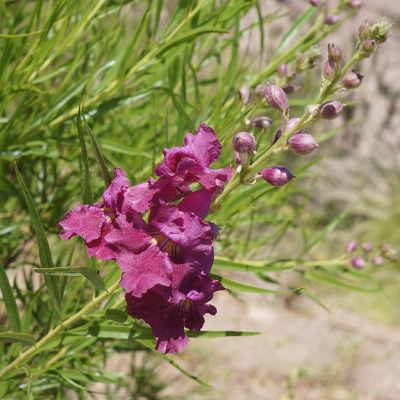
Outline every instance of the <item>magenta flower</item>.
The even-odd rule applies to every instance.
[[[208,199],[208,208],[211,203],[212,194],[208,194],[204,188],[203,191],[197,191],[186,197],[179,205],[160,203],[151,208],[148,225],[144,220],[138,221],[128,217],[120,216],[119,219],[126,218],[126,223],[121,223],[119,227],[108,234],[105,239],[108,247],[113,250],[122,272],[121,285],[126,291],[136,297],[140,297],[149,290],[156,285],[171,286],[175,277],[192,270],[198,273],[209,274],[213,261],[213,242],[212,231],[209,224],[202,219],[195,211],[203,214],[209,211],[197,206],[201,200]]]
[[[223,181],[228,181],[231,176],[231,168],[228,166],[222,169],[215,170],[210,168],[211,164],[216,161],[221,153],[221,146],[213,129],[204,124],[201,124],[195,136],[189,133],[184,136],[184,147],[175,147],[163,150],[164,156],[164,161],[154,169],[154,174],[162,178],[168,176],[173,182],[175,187],[179,190],[182,188],[187,193],[189,183],[197,182],[205,188],[209,190],[213,190],[217,187],[223,190]]]
[[[126,294],[127,308],[128,314],[136,318],[142,319],[152,327],[154,337],[157,339],[156,350],[162,353],[177,353],[185,349],[188,345],[189,339],[184,330],[185,327],[191,330],[200,331],[205,321],[203,316],[207,313],[215,315],[217,311],[213,305],[207,304],[212,298],[215,291],[224,289],[220,282],[204,275],[200,275],[192,273],[189,273],[180,279],[176,279],[178,288],[174,289],[157,286],[147,292],[140,298],[136,297],[129,293]],[[170,296],[165,296],[167,292]]]

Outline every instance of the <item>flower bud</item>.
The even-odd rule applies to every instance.
[[[297,74],[295,70],[290,70],[287,74],[287,79],[289,80],[293,80],[295,78]]]
[[[298,86],[293,84],[290,84],[286,85],[282,88],[284,92],[288,95],[291,94],[300,89],[300,86]]]
[[[312,152],[318,145],[315,139],[311,135],[307,134],[298,134],[291,136],[288,140],[288,142],[291,147],[294,151],[296,153],[300,155],[306,155]]]
[[[369,36],[370,26],[367,20],[366,20],[360,25],[359,30],[359,34],[358,39],[359,37],[360,42],[364,42]]]
[[[282,166],[276,166],[260,170],[259,174],[263,179],[271,185],[276,187],[280,187],[285,185],[292,180],[295,176],[286,168]]]
[[[367,253],[371,252],[373,250],[373,246],[372,243],[368,242],[364,242],[362,245],[362,250]]]
[[[256,96],[261,97],[259,98],[264,98],[266,95],[267,86],[263,84],[258,84],[255,89],[255,92]]]
[[[344,105],[336,101],[329,101],[327,102],[322,104],[319,109],[319,114],[322,119],[331,120],[337,118],[340,114],[342,110]]]
[[[313,6],[317,7],[321,7],[321,1],[319,0],[309,0],[309,3]]]
[[[363,257],[356,257],[351,259],[351,262],[354,268],[359,269],[365,268],[366,262]]]
[[[351,72],[353,73],[346,74],[344,77],[342,82],[345,88],[349,89],[353,89],[358,87],[361,83],[363,78],[363,76],[355,72]]]
[[[375,51],[377,46],[375,40],[366,40],[361,46],[361,54],[360,54],[362,58],[367,58]]]
[[[264,129],[264,130],[268,128],[272,125],[273,120],[267,117],[256,117],[251,123],[251,125],[259,129]]]
[[[377,44],[378,43],[382,43],[385,42],[390,35],[390,34],[389,30],[392,25],[392,23],[389,19],[385,18],[382,18],[377,21],[372,27],[369,32],[370,36],[370,38],[375,40]]]
[[[372,264],[377,265],[382,265],[386,262],[385,261],[384,257],[380,256],[374,256],[373,258],[372,256],[371,262]]]
[[[325,24],[329,25],[333,25],[337,23],[340,19],[338,15],[334,14],[333,15],[329,15],[324,18],[324,20]]]
[[[267,101],[271,107],[281,112],[282,113],[288,114],[289,108],[288,100],[285,93],[280,87],[274,85],[270,85],[268,82],[266,92],[266,97]]]
[[[328,60],[327,60],[324,65],[323,70],[323,74],[324,78],[330,81],[331,80],[335,77],[337,68],[337,64]]]
[[[346,251],[347,253],[351,253],[355,251],[357,247],[357,241],[350,241],[347,246]]]
[[[300,118],[292,118],[291,120],[290,118],[287,124],[287,131],[290,131],[300,120]],[[281,126],[276,133],[274,138],[272,142],[272,144],[275,144],[279,139],[282,135],[283,130],[283,126]],[[297,131],[292,135],[296,135],[302,133],[302,129],[301,129]]]
[[[208,223],[211,229],[212,235],[213,240],[218,239],[219,235],[219,228],[215,223],[209,222]]]
[[[362,0],[350,0],[349,4],[350,8],[359,8],[363,6],[364,5],[364,1]]]
[[[286,63],[281,63],[283,64],[280,64],[277,70],[278,74],[281,76],[286,76],[288,68]]]
[[[249,153],[254,154],[256,147],[256,141],[253,135],[249,133],[245,132],[240,132],[234,135],[232,142],[232,145],[235,151],[239,153]]]
[[[249,104],[249,103],[251,99],[251,92],[246,84],[245,84],[241,86],[238,93],[239,93],[239,97],[240,99],[244,99],[243,104],[245,105]]]
[[[328,57],[329,61],[340,64],[341,60],[342,62],[343,55],[343,51],[340,46],[336,45],[333,42],[332,44],[328,44]]]

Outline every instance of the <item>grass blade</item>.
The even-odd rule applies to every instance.
[[[71,267],[44,268],[36,268],[32,271],[39,273],[46,275],[61,276],[83,276],[87,279],[97,288],[101,290],[107,290],[106,286],[103,280],[100,275],[98,275],[96,271],[92,269],[87,267],[77,266],[73,266]]]
[[[40,263],[43,268],[53,268],[54,265],[49,245],[41,220],[31,196],[25,185],[15,161],[15,172],[28,208],[28,211],[30,215],[32,224],[36,234],[38,243]],[[57,278],[53,276],[45,276],[44,278],[46,286],[53,301],[53,305],[59,314],[61,313],[61,298]]]
[[[21,323],[17,305],[15,299],[15,298],[3,265],[0,261],[0,287],[4,303],[11,326],[14,332],[21,332]]]
[[[23,333],[0,333],[0,342],[16,343],[20,343],[26,345],[31,345],[29,346],[35,345],[36,342],[34,337],[31,335]]]

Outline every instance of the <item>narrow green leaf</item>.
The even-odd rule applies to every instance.
[[[155,351],[154,341],[148,340],[135,340],[151,350],[156,354],[164,359],[182,373],[191,379],[204,386],[208,387],[212,387],[212,386],[194,375],[184,369],[171,359],[171,358],[164,354],[160,353],[156,350]]]
[[[349,207],[341,214],[330,223],[308,244],[305,247],[301,253],[298,258],[300,258],[305,254],[313,247],[318,243],[325,238],[326,235],[336,228],[336,227],[348,214],[351,210],[353,208],[354,204]]]
[[[54,265],[48,241],[39,216],[32,198],[28,190],[25,185],[22,177],[15,161],[15,171],[26,202],[31,219],[37,238],[39,250],[39,254],[40,262],[42,267],[52,269]],[[44,276],[45,283],[49,293],[53,301],[53,304],[57,312],[60,314],[61,310],[61,298],[57,278],[53,276]]]
[[[221,139],[220,139],[222,143],[222,141],[226,141],[225,136],[228,138],[231,136],[233,136],[235,128],[241,123],[252,110],[254,106],[251,106],[243,113],[236,119],[230,123],[224,128],[222,130],[219,135]],[[228,133],[232,133],[229,137]]]
[[[172,100],[176,108],[179,113],[183,118],[185,121],[187,125],[187,127],[190,131],[194,131],[195,129],[194,123],[186,112],[174,93],[172,84],[171,73],[171,68],[169,71],[169,92]]]
[[[232,260],[228,258],[216,256],[214,260],[213,269],[220,269],[236,271],[250,272],[254,272],[258,273],[265,272],[281,271],[291,269],[291,266],[285,266],[275,267],[273,263],[266,263],[254,261],[236,259]]]
[[[308,279],[320,283],[327,284],[356,291],[363,292],[376,292],[380,290],[379,284],[375,282],[374,287],[370,288],[365,287],[356,285],[354,280],[352,281],[348,280],[344,275],[340,276],[337,274],[335,275],[324,270],[319,271],[321,272],[305,271],[303,275]]]
[[[210,274],[210,278],[211,277],[220,281],[223,286],[227,289],[243,292],[260,293],[272,293],[277,294],[288,293],[300,290],[307,286],[297,288],[289,291],[275,291],[248,285],[239,283],[218,275]]]
[[[191,338],[213,338],[226,337],[247,336],[253,336],[263,334],[263,332],[239,331],[199,331],[201,332],[194,331],[190,331],[186,330],[186,334]]]
[[[300,30],[314,14],[316,10],[316,7],[310,7],[304,11],[296,20],[288,31],[284,36],[281,41],[276,51],[276,55],[282,52],[283,49],[289,44],[291,40],[297,36]]]
[[[81,156],[84,167],[84,187],[82,197],[83,204],[93,204],[93,196],[91,184],[90,180],[90,176],[88,158],[86,146],[81,122],[81,110],[79,105],[76,122],[77,126],[79,139],[81,148]]]
[[[26,345],[35,345],[36,342],[34,337],[31,335],[23,333],[0,333],[0,341],[3,342],[16,343],[20,343]]]
[[[40,273],[45,275],[64,276],[83,276],[87,279],[97,288],[101,290],[107,290],[106,286],[103,280],[99,274],[94,270],[90,268],[81,266],[69,266],[71,267],[37,268],[33,269],[34,272]]]
[[[20,34],[1,34],[0,32],[0,38],[15,38],[26,37],[31,36],[42,32],[44,31],[41,30],[37,31],[28,33]]]
[[[192,29],[178,36],[170,41],[161,46],[156,53],[156,56],[161,56],[169,50],[184,43],[190,42],[196,39],[201,35],[207,33],[218,33],[222,34],[225,33],[229,33],[229,30],[219,28],[211,26],[203,26],[196,28]]]
[[[3,265],[0,261],[0,287],[2,294],[2,296],[8,317],[12,328],[14,332],[21,332],[21,323],[17,305],[15,299],[14,294],[11,287],[6,273]]]
[[[84,113],[84,105],[82,108],[82,113],[81,113],[86,129],[91,141],[93,150],[98,164],[100,167],[104,182],[106,187],[107,187],[111,184],[112,178],[108,169],[106,165],[102,154],[100,150],[96,140],[90,128],[87,123]]]

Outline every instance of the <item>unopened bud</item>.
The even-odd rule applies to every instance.
[[[359,38],[360,42],[363,42],[368,39],[369,36],[370,26],[367,20],[366,20],[360,25],[359,30]]]
[[[365,268],[366,262],[363,257],[356,257],[351,259],[351,262],[354,268],[359,269]]]
[[[251,125],[258,128],[259,129],[265,129],[269,128],[272,124],[273,120],[267,117],[256,117],[251,123]]]
[[[347,246],[346,251],[347,253],[351,253],[355,251],[357,247],[357,241],[350,241]]]
[[[350,0],[349,4],[350,8],[359,8],[363,6],[364,5],[364,1],[362,0]]]
[[[309,3],[313,6],[317,7],[321,7],[321,1],[319,0],[309,0]]]
[[[267,86],[263,84],[258,84],[255,89],[255,92],[256,96],[261,97],[259,98],[264,98],[266,95]]]
[[[300,89],[300,86],[298,86],[293,84],[290,84],[286,85],[282,88],[284,92],[288,95],[291,94]]]
[[[270,85],[268,82],[266,92],[266,97],[267,101],[271,107],[281,112],[281,113],[288,114],[289,110],[289,107],[288,100],[285,93],[280,87],[274,85]]]
[[[271,185],[276,187],[280,187],[285,185],[292,180],[295,176],[286,168],[282,166],[276,166],[274,167],[266,168],[259,172],[259,175],[267,182]]]
[[[298,134],[291,136],[288,140],[288,142],[291,147],[294,151],[296,153],[300,155],[306,155],[312,152],[318,145],[316,141],[312,135],[306,134]]]
[[[278,74],[281,76],[286,76],[288,68],[286,63],[281,63],[283,64],[280,64],[277,70]]]
[[[366,40],[361,46],[361,54],[362,58],[367,58],[375,51],[377,46],[375,40]]]
[[[363,78],[364,77],[356,72],[352,72],[344,76],[342,83],[343,83],[344,87],[348,89],[352,89],[356,88],[360,86]]]
[[[335,77],[337,68],[337,64],[328,60],[327,60],[324,65],[323,70],[323,74],[324,78],[330,81],[331,80]]]
[[[328,25],[333,25],[337,23],[340,19],[338,15],[334,14],[333,15],[329,15],[324,18],[324,23]]]
[[[343,51],[340,46],[336,45],[333,42],[332,44],[328,44],[328,57],[330,61],[340,64],[342,60],[343,56]]]
[[[253,135],[253,134],[245,132],[240,132],[234,135],[232,142],[232,145],[235,151],[239,153],[249,153],[254,154],[256,147],[256,141]]]
[[[322,119],[331,120],[337,118],[340,114],[342,110],[344,105],[336,101],[328,101],[320,106],[319,110],[319,114]]]
[[[373,250],[373,246],[372,243],[368,242],[364,242],[362,245],[362,248],[364,252],[368,253],[372,251]]]
[[[251,92],[246,84],[245,84],[241,86],[239,90],[239,98],[242,99],[243,99],[243,104],[245,105],[249,104],[249,103],[251,99]]]
[[[372,264],[377,265],[382,265],[386,262],[385,261],[384,257],[380,256],[374,256],[373,258],[372,256],[371,262]]]
[[[286,131],[288,131],[292,130],[295,125],[300,121],[300,118],[292,118],[291,120],[290,118],[287,124],[287,128]],[[283,131],[283,126],[281,126],[276,133],[274,139],[273,138],[272,144],[274,144],[279,140],[282,135]],[[293,134],[293,135],[297,135],[302,133],[302,129],[300,129]]]
[[[288,80],[292,80],[295,79],[295,78],[297,74],[295,70],[290,70],[287,74],[287,78]]]
[[[213,240],[218,239],[219,235],[219,228],[215,223],[209,222],[208,223],[211,229],[212,235]]]
[[[385,18],[382,18],[377,21],[372,27],[369,32],[370,34],[370,38],[375,40],[377,44],[378,43],[381,43],[385,42],[390,35],[390,34],[389,30],[392,25],[392,23],[389,19]]]

